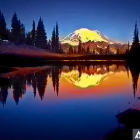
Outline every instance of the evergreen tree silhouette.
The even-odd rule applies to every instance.
[[[56,52],[56,46],[54,45],[56,45],[55,41],[56,43],[56,31],[54,26],[52,33],[51,42],[51,44],[52,52]]]
[[[137,21],[136,20],[134,32],[133,43],[139,43],[139,34],[137,25]]]
[[[7,31],[5,19],[3,14],[0,10],[0,39],[4,40],[7,39]]]
[[[38,22],[37,30],[36,35],[36,47],[44,49],[46,49],[47,45],[46,47],[47,43],[47,38],[45,28],[43,22],[43,20],[41,18],[41,16]]]
[[[133,54],[139,55],[137,54],[140,53],[140,49],[139,40],[139,34],[137,24],[137,20],[135,24],[134,35],[132,45],[131,50],[130,48],[130,53]]]
[[[11,28],[12,36],[12,41],[16,43],[19,43],[20,33],[20,20],[18,20],[17,15],[15,12],[12,18],[12,23],[11,24],[12,30]]]
[[[35,46],[36,33],[35,25],[35,21],[33,19],[33,22],[31,34],[32,42],[32,46]]]
[[[56,52],[60,52],[59,37],[58,24],[58,22],[56,22],[56,25],[55,30],[56,28],[55,35],[55,48]]]

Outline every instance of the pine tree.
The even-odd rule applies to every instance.
[[[0,39],[4,40],[4,38],[5,40],[7,35],[6,32],[7,34],[6,30],[7,32],[6,25],[6,24],[4,16],[2,12],[0,10]]]
[[[33,19],[32,31],[31,30],[32,40],[32,46],[35,46],[36,33],[35,25],[35,21]]]
[[[52,52],[56,52],[56,47],[55,49],[56,41],[56,31],[54,26],[52,33],[51,42],[51,44]]]
[[[59,34],[58,27],[58,23],[56,21],[56,26],[55,30],[56,28],[55,35],[55,48],[56,52],[59,52],[60,51],[59,40]]]
[[[134,34],[133,41],[133,45],[135,43],[139,43],[139,34],[137,25],[137,21],[135,24]]]
[[[139,44],[139,34],[137,25],[137,21],[135,24],[134,35],[131,49],[130,50],[131,54],[133,52],[138,53],[137,49],[139,49],[140,49]],[[140,50],[139,50],[139,51],[140,51]]]
[[[12,41],[18,43],[19,42],[20,32],[20,20],[18,20],[17,15],[15,12],[12,18],[12,22],[11,27],[12,27],[11,31],[12,35]]]
[[[42,17],[40,17],[37,28],[36,39],[36,47],[44,49],[46,49],[47,40],[45,28],[43,22],[44,21],[40,18]]]

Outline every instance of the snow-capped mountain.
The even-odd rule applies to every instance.
[[[71,33],[63,39],[61,41],[62,44],[66,44],[65,43],[75,46],[73,45],[78,45],[79,39],[80,39],[82,43],[89,42],[87,41],[101,42],[103,41],[108,43],[111,44],[115,43],[115,41],[110,40],[110,39],[101,33],[97,30],[90,30],[86,28],[83,28],[79,29],[75,31],[72,33]]]

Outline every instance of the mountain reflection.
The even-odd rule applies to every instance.
[[[136,93],[140,70],[137,66],[131,64],[127,65],[127,64],[122,65],[118,65],[114,64],[115,65],[84,65],[64,66],[49,66],[45,69],[34,72],[29,72],[31,73],[25,72],[27,71],[20,73],[16,74],[16,71],[11,73],[13,74],[9,76],[8,73],[1,75],[0,82],[0,101],[3,105],[3,107],[6,103],[7,98],[9,89],[12,89],[14,102],[15,100],[16,104],[18,104],[20,99],[26,94],[26,90],[27,86],[32,86],[33,90],[34,97],[36,97],[37,91],[39,95],[41,100],[43,100],[45,92],[45,90],[47,87],[48,82],[48,78],[51,78],[52,82],[53,89],[57,96],[59,95],[60,77],[64,78],[65,80],[74,85],[81,88],[87,88],[92,86],[97,86],[104,81],[112,74],[123,71],[123,72],[127,72],[128,79],[129,77],[129,70],[130,72],[132,77],[132,81],[134,97]]]

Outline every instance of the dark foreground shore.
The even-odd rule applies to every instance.
[[[52,57],[48,56],[44,57],[34,57],[21,55],[7,54],[4,54],[0,55],[0,65],[3,66],[19,66],[32,65],[36,66],[35,65],[54,64],[61,64],[65,65],[66,63],[71,65],[74,64],[80,64],[80,63],[84,64],[97,63],[97,62],[102,64],[105,63],[112,64],[113,62],[111,61],[116,61],[116,63],[123,63],[120,61],[124,61],[126,60],[126,56],[124,55],[86,55],[72,56],[64,55],[57,57]],[[100,61],[96,61],[96,60],[100,60]],[[103,62],[100,62],[101,60]]]

